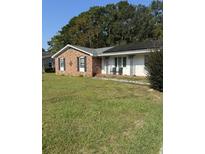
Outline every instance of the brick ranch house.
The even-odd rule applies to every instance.
[[[52,58],[55,58],[55,68],[56,74],[61,74],[77,76],[81,75],[85,76],[89,76],[89,77],[97,75],[117,75],[140,76],[146,76],[145,64],[146,62],[146,55],[154,49],[162,47],[162,41],[146,41],[144,42],[138,42],[130,44],[111,47],[99,48],[95,49],[78,46],[69,44],[53,55]]]

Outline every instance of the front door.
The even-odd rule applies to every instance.
[[[80,67],[79,68],[80,72],[85,72],[85,58],[84,57],[80,57],[79,60],[79,65]]]

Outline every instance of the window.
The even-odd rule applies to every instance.
[[[48,61],[48,67],[51,68],[52,68],[52,60],[50,58]]]
[[[52,68],[52,63],[50,61],[48,65],[49,65],[49,68]]]
[[[65,60],[66,59],[62,58],[60,60],[60,69],[61,71],[65,71]]]
[[[87,71],[86,64],[86,55],[85,57],[83,56],[84,57],[79,57],[79,61],[78,66],[78,68],[79,66],[78,71],[82,72],[86,72]]]
[[[126,67],[126,57],[115,57],[115,67],[121,67],[123,64],[123,67]]]
[[[123,57],[123,67],[126,67],[126,57]]]
[[[84,68],[85,65],[85,61],[84,57],[80,57],[80,68]]]
[[[120,68],[122,64],[121,60],[121,57],[118,57],[118,65]]]
[[[64,67],[64,59],[60,59],[60,66],[63,67]]]

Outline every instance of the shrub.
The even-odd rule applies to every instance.
[[[147,77],[150,83],[152,88],[160,91],[163,91],[163,49],[159,49],[161,50],[156,50],[150,53],[147,57],[145,67],[147,71]]]
[[[55,71],[55,69],[53,68],[46,68],[45,71],[47,73],[54,73]]]

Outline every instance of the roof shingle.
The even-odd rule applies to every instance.
[[[159,40],[157,41],[149,41],[137,42],[129,44],[116,46],[112,48],[105,51],[104,53],[118,52],[122,52],[123,50],[123,52],[135,50],[149,49],[162,47],[163,44],[161,40],[160,42]]]

